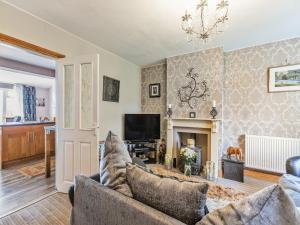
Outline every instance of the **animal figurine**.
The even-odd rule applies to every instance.
[[[230,160],[231,156],[231,155],[235,155],[235,158],[238,160],[242,160],[243,155],[242,154],[242,149],[239,147],[235,147],[231,146],[227,148],[227,158],[229,158]]]

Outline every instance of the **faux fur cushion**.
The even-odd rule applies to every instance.
[[[193,225],[202,218],[205,214],[206,195],[208,188],[208,184],[204,182],[194,182],[182,181],[184,182],[169,178],[164,178],[149,172],[137,166],[131,164],[127,164],[127,179],[132,191],[134,199],[135,199],[181,221],[182,222],[189,225]]]
[[[125,146],[124,142],[119,139],[117,135],[116,135],[111,132],[110,131],[105,142],[105,147],[101,150],[100,171],[100,182],[101,184],[119,192],[129,197],[132,197],[132,194],[130,188],[127,183],[126,178],[126,163],[131,162],[130,156]]]
[[[183,174],[169,170],[164,169],[164,168],[159,165],[149,165],[149,167],[154,174],[158,174],[165,177],[171,177],[177,179],[181,181],[202,182],[207,182],[209,186],[207,194],[207,198],[218,200],[220,200],[227,203],[240,200],[249,195],[245,193],[238,191],[234,189],[217,184],[213,182],[208,181],[198,176],[186,176]]]
[[[202,220],[195,225],[300,225],[300,215],[293,202],[290,198],[285,192],[279,185],[274,185],[266,188],[238,202],[230,204],[223,208],[214,211],[205,216]]]

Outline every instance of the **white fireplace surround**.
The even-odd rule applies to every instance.
[[[215,172],[216,177],[218,176],[219,166],[219,150],[220,130],[219,128],[221,120],[213,119],[188,118],[187,118],[168,118],[167,135],[167,154],[175,158],[177,157],[176,133],[181,132],[201,134],[207,134],[207,160],[215,162],[215,168],[216,174]]]

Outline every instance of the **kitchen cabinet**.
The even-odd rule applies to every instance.
[[[37,125],[32,127],[33,143],[32,142],[33,147],[33,151],[34,151],[33,155],[42,154],[46,153],[45,152],[45,143],[44,126],[42,125]]]
[[[36,157],[40,157],[44,156],[45,152],[45,145],[44,126],[50,126],[55,124],[53,123],[36,123],[29,125],[25,124],[14,126],[13,125],[9,126],[1,126],[1,133],[0,131],[1,141],[0,145],[1,151],[1,160],[2,166],[8,165],[8,164],[22,160],[31,159]],[[52,137],[50,141],[54,143],[50,143],[53,147],[55,144],[55,137]]]

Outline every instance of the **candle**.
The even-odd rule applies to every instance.
[[[172,105],[170,104],[169,103],[168,108],[172,108]]]
[[[213,102],[212,107],[216,107],[216,101],[214,99]]]

